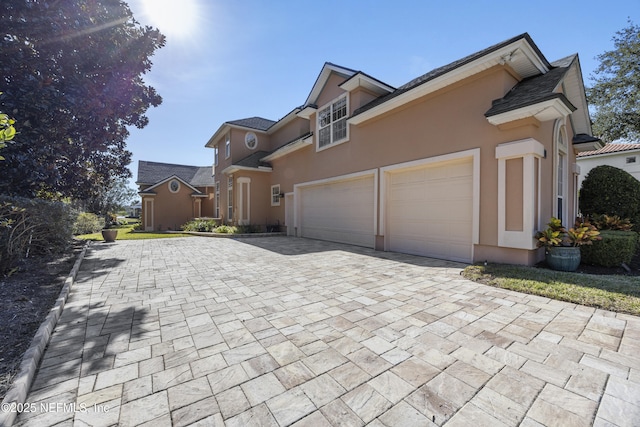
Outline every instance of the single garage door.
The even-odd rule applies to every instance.
[[[470,263],[472,256],[473,172],[472,158],[444,162],[409,170],[390,172],[387,176],[388,194],[386,228],[388,250],[392,251]]]
[[[302,237],[311,238],[374,248],[374,180],[373,176],[359,178],[316,185],[301,188],[300,193],[301,201],[300,224]]]

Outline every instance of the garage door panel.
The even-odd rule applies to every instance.
[[[373,176],[330,183],[302,188],[300,192],[301,202],[300,224],[302,237],[305,237],[370,247],[374,246],[374,183]]]
[[[467,262],[471,262],[472,248],[473,164],[471,158],[450,162],[426,166],[419,170],[414,169],[390,173],[387,177],[388,189],[387,222],[387,246],[389,250],[438,258]]]

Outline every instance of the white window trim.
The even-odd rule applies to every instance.
[[[181,185],[179,180],[175,179],[171,179],[167,184],[169,191],[174,194],[179,192],[181,188]],[[172,188],[172,183],[175,182],[178,184],[176,191],[175,189],[175,192]]]
[[[227,159],[229,158],[231,153],[230,144],[230,133],[227,133],[225,136],[225,159]]]
[[[216,181],[215,184],[215,201],[214,199],[215,207],[214,212],[216,218],[220,218],[220,181]]]
[[[273,207],[282,205],[281,204],[279,194],[281,193],[280,188],[280,184],[276,184],[271,186],[271,206]],[[274,202],[274,197],[276,194],[278,195],[277,202]],[[274,193],[274,189],[277,189],[277,193]]]
[[[228,177],[227,194],[227,221],[233,221],[233,177]]]
[[[543,144],[532,138],[500,144],[496,148],[496,158],[498,162],[498,246],[531,250],[536,249],[536,243],[533,236],[540,225],[535,223],[535,218],[540,218],[540,193],[536,194],[536,188],[540,189],[541,169],[541,161],[538,161],[538,169],[535,171],[535,160],[544,158],[545,150]],[[523,206],[522,231],[511,231],[506,229],[506,160],[522,158],[523,162],[523,179],[522,200]],[[535,208],[537,205],[537,213]]]
[[[564,120],[557,120],[554,127],[553,181],[553,216],[558,217],[558,199],[560,196],[558,193],[558,168],[561,154],[563,157],[563,185],[562,192],[563,204],[562,215],[563,225],[572,225],[567,223],[568,219],[568,185],[570,177],[569,165],[568,158],[569,158],[568,141]],[[563,134],[563,144],[560,143],[559,135]]]
[[[254,150],[257,148],[258,144],[258,137],[256,133],[252,132],[247,132],[245,135],[245,145],[248,149],[253,150]],[[252,147],[250,147],[248,141],[250,136],[253,136],[255,140],[255,145]]]
[[[215,145],[214,148],[214,166],[218,166],[219,160],[219,149],[218,145]]]
[[[349,141],[350,135],[350,126],[348,120],[350,108],[350,98],[348,92],[335,98],[321,107],[317,109],[316,116],[316,131],[314,136],[316,143],[316,153],[331,148]],[[343,98],[345,98],[346,110],[345,120],[346,134],[344,138],[336,141],[331,140],[331,142],[320,148],[320,132],[319,115],[321,111],[331,106]],[[333,119],[330,125],[329,124],[331,139],[333,138]]]

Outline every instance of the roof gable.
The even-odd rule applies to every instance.
[[[357,124],[398,107],[413,100],[462,80],[494,66],[508,64],[522,79],[545,73],[550,69],[551,65],[542,54],[528,34],[525,33],[467,56],[444,66],[435,69],[401,86],[391,93],[376,99],[369,103],[355,110],[348,122]]]
[[[357,71],[328,62],[326,62],[323,67],[313,86],[311,91],[306,100],[303,106],[311,105],[315,105],[319,96],[332,73],[335,73],[344,77],[348,78],[357,73]]]

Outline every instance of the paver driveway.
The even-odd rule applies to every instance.
[[[316,241],[283,237],[239,240],[192,238],[94,244],[86,257],[27,399],[37,410],[19,415],[18,424],[28,426],[70,425],[228,425],[302,425],[445,426],[640,425],[640,319],[480,285],[464,280],[459,274],[463,265]]]

